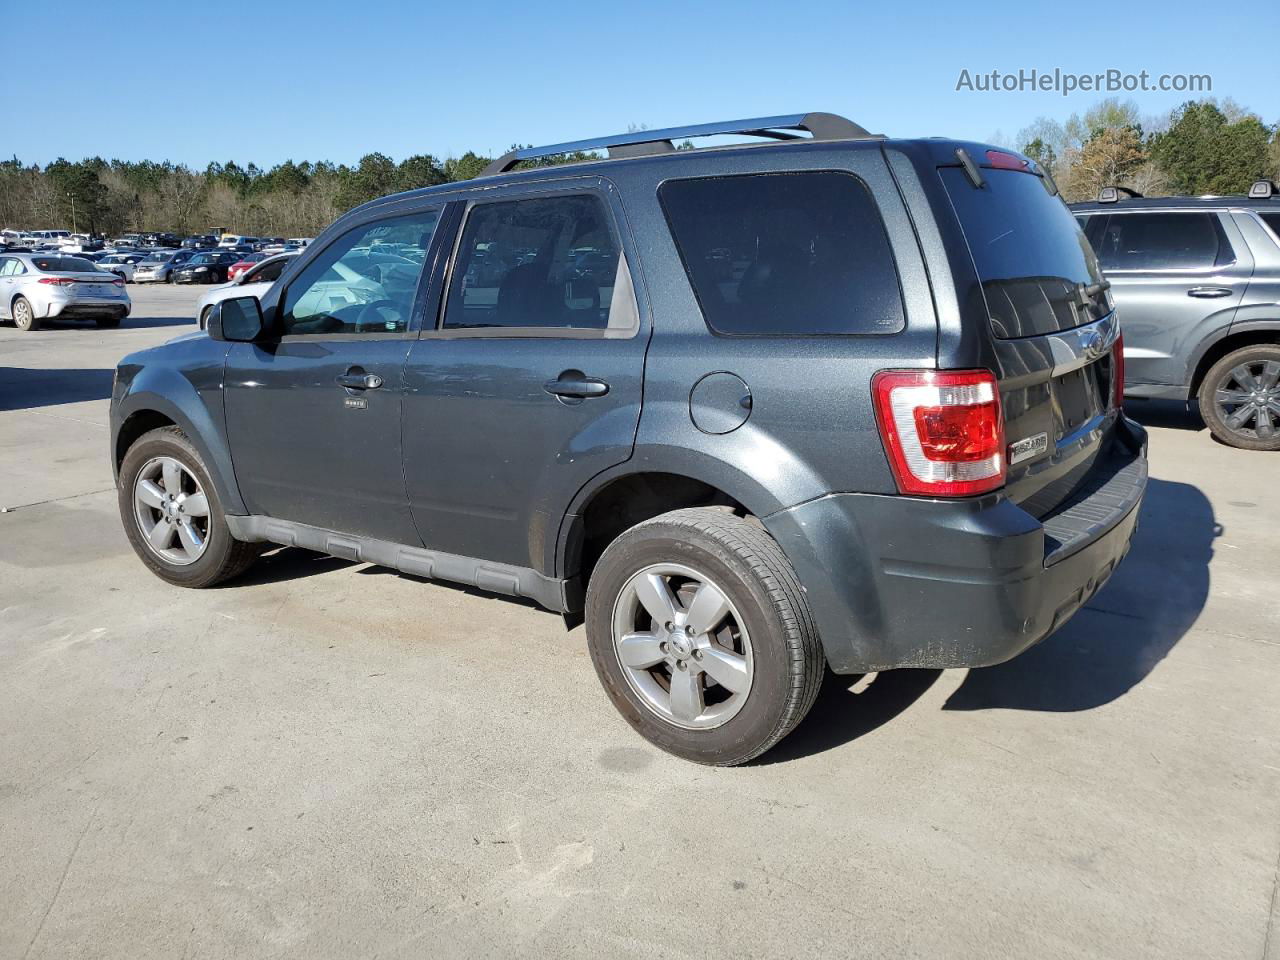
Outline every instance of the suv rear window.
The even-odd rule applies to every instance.
[[[1096,239],[1094,246],[1105,270],[1124,271],[1204,269],[1230,264],[1236,258],[1217,215],[1212,213],[1183,212],[1179,213],[1130,213],[1110,215],[1103,224],[1090,232]]]
[[[887,334],[902,330],[906,320],[896,267],[883,223],[867,186],[852,174],[836,172],[800,172],[667,181],[660,187],[659,197],[692,286],[709,328],[721,335],[822,335]]]
[[[943,167],[938,169],[964,232],[985,295],[993,333],[1000,338],[1040,336],[1086,324],[1105,316],[1109,309],[1105,293],[1096,289],[1093,296],[1086,296],[1083,290],[1102,281],[1097,260],[1077,221],[1059,197],[1050,195],[1039,176],[1020,171],[983,168],[984,188],[975,188],[961,167]]]

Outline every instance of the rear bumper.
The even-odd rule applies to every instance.
[[[1147,480],[1145,431],[1126,420],[1129,444],[1109,457],[1080,499],[1041,521],[1000,495],[953,501],[856,494],[834,494],[766,517],[764,523],[789,557],[805,589],[832,669],[840,674],[908,667],[942,668],[983,666],[1006,661],[1053,633],[1101,588],[1129,549]]]
[[[110,299],[72,299],[51,301],[44,316],[48,318],[104,317],[116,317],[123,318],[129,315],[131,307],[130,301]]]

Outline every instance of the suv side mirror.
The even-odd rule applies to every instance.
[[[240,342],[251,342],[260,337],[264,329],[264,322],[260,304],[257,298],[252,296],[247,296],[224,300],[212,306],[207,323],[207,330],[210,337],[216,340]]]

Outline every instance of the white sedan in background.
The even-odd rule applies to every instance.
[[[297,256],[297,252],[288,252],[267,258],[255,264],[232,281],[210,288],[197,302],[197,316],[200,329],[206,329],[209,312],[213,305],[229,298],[243,296],[262,296],[281,275],[287,265]]]
[[[148,254],[142,253],[112,253],[100,258],[96,262],[97,267],[102,270],[116,275],[128,283],[133,282],[136,265],[147,258]]]

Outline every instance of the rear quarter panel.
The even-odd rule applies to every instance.
[[[731,165],[711,151],[704,157],[659,158],[627,170],[616,182],[639,242],[641,277],[654,313],[654,333],[646,360],[644,401],[632,467],[637,471],[661,471],[686,475],[721,488],[759,516],[835,491],[894,492],[894,483],[883,451],[871,403],[870,380],[880,368],[934,366],[938,331],[929,282],[908,213],[877,142],[833,146],[826,144],[761,147],[736,154]],[[708,329],[660,204],[657,188],[666,180],[804,170],[849,172],[863,180],[878,206],[897,261],[907,324],[899,333],[856,336],[717,336]],[[700,431],[691,418],[690,394],[701,377],[722,371],[738,375],[751,391],[751,411],[745,424],[728,433],[711,434]]]

